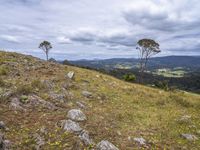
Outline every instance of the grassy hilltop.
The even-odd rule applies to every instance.
[[[136,84],[131,84],[97,72],[85,69],[57,64],[52,62],[47,62],[31,56],[27,56],[15,53],[11,53],[0,51],[0,121],[3,121],[8,129],[4,130],[0,128],[0,132],[4,134],[6,139],[10,141],[13,149],[34,149],[37,144],[38,136],[44,139],[44,143],[41,148],[47,150],[62,149],[89,149],[93,146],[87,146],[82,143],[76,134],[65,132],[59,126],[60,120],[67,120],[67,113],[70,109],[79,108],[86,114],[87,120],[79,123],[82,128],[88,131],[91,138],[97,143],[103,140],[108,140],[121,150],[130,150],[142,148],[145,149],[200,149],[200,95],[179,91],[168,92],[143,86]],[[35,103],[29,105],[29,100],[34,96],[56,107],[56,109]],[[181,134],[189,134],[194,135],[199,139],[193,140],[188,140],[181,136]],[[20,108],[14,108],[10,106],[14,99],[20,100]],[[139,144],[133,139],[143,137],[147,141],[143,146]],[[66,74],[72,70],[75,74],[74,79],[70,79]],[[89,96],[84,95],[83,91],[89,91]],[[80,108],[80,103],[85,106]]]

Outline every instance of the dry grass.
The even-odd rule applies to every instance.
[[[135,142],[128,140],[128,137],[142,137],[148,141],[148,147],[142,147],[145,149],[200,149],[200,139],[195,142],[190,142],[180,137],[180,133],[190,133],[195,135],[200,138],[198,132],[200,129],[200,97],[199,95],[178,91],[180,92],[168,92],[157,89],[154,89],[140,85],[127,83],[106,75],[103,75],[97,72],[79,68],[40,61],[34,58],[25,56],[20,54],[0,52],[0,58],[5,60],[0,63],[13,62],[17,62],[15,67],[19,72],[24,74],[13,78],[12,76],[12,72],[5,76],[3,76],[3,80],[7,80],[17,87],[17,83],[23,83],[23,85],[31,85],[32,90],[25,93],[26,95],[33,90],[38,95],[45,97],[48,91],[61,92],[65,83],[73,85],[67,88],[65,91],[73,93],[73,97],[65,105],[67,106],[59,111],[50,112],[43,110],[37,110],[23,114],[18,113],[16,114],[12,111],[8,111],[8,106],[5,104],[0,104],[0,120],[5,120],[6,123],[11,130],[7,134],[8,139],[16,143],[16,146],[22,147],[26,147],[32,142],[30,137],[28,136],[42,126],[46,126],[50,130],[49,134],[55,134],[52,138],[48,136],[45,138],[50,138],[51,143],[55,144],[56,140],[60,141],[61,150],[66,142],[68,149],[73,149],[73,145],[76,145],[77,138],[72,135],[63,135],[60,130],[56,131],[55,124],[58,120],[66,119],[66,111],[72,108],[77,108],[76,104],[76,100],[83,101],[87,104],[88,109],[83,111],[87,114],[88,120],[80,125],[88,130],[96,143],[103,139],[107,139],[123,150],[129,150],[138,149],[138,146]],[[184,115],[190,115],[192,117],[189,123],[181,123],[176,121]],[[54,82],[54,86],[51,90],[40,82],[43,80],[48,80]],[[69,81],[65,76],[68,71],[75,71],[75,77],[74,81]],[[81,93],[83,90],[87,90],[93,93],[93,97],[88,99],[88,98],[83,97]],[[35,66],[31,69],[27,69],[27,63],[23,62],[26,60]],[[53,149],[50,144],[45,145],[45,149]],[[42,90],[35,91],[36,88],[45,90],[45,92]],[[29,140],[28,143],[24,143],[25,139]],[[26,127],[29,131],[22,131]],[[23,134],[25,138],[18,138]],[[22,88],[21,92],[26,90]],[[14,69],[10,68],[11,72]],[[11,67],[9,64],[7,67]]]

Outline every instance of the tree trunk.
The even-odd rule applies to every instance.
[[[46,58],[48,62],[48,53],[46,53]]]

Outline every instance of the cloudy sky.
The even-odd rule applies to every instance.
[[[50,41],[53,46],[51,53],[51,57],[58,59],[98,59],[118,57],[137,57],[137,51],[135,48],[137,41],[142,38],[151,38],[160,43],[160,47],[162,51],[158,56],[173,55],[200,55],[200,0],[0,0],[0,49],[35,55],[43,58],[43,53],[38,47],[39,43],[44,40]]]

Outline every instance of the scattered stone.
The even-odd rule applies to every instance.
[[[4,140],[3,145],[3,150],[9,150],[11,147],[11,142],[8,140]]]
[[[92,93],[87,91],[83,91],[82,94],[84,96],[88,98],[92,97]]]
[[[36,146],[36,150],[41,150],[43,145],[45,145],[45,141],[44,138],[43,138],[38,134],[37,133],[33,135],[33,136],[35,140],[37,145]]]
[[[43,125],[40,129],[40,131],[41,133],[46,135],[48,132],[47,128],[44,126]]]
[[[117,131],[117,134],[120,136],[123,134],[119,131]]]
[[[86,116],[85,115],[81,110],[77,109],[73,109],[69,111],[67,115],[68,118],[75,121],[85,121],[86,120]]]
[[[86,109],[86,105],[84,104],[82,103],[84,102],[76,102],[76,103],[78,106],[79,107],[83,109]]]
[[[187,115],[185,115],[181,117],[178,121],[182,123],[187,123],[191,121],[191,116]]]
[[[97,144],[96,149],[99,150],[120,150],[118,148],[108,141],[107,140],[103,141],[105,140],[101,141],[101,142]]]
[[[79,124],[71,120],[66,120],[64,124],[64,125],[63,129],[70,132],[81,132],[82,130],[82,129],[79,125]]]
[[[25,110],[22,106],[22,105],[19,100],[18,98],[13,98],[11,101],[10,105],[9,106],[10,109],[16,111],[25,111]]]
[[[31,95],[30,97],[29,95],[27,102],[28,100],[28,104],[25,106],[29,107],[38,106],[43,106],[41,107],[45,108],[52,110],[55,110],[56,108],[56,106],[50,102],[46,101],[42,99],[36,95]]]
[[[79,137],[81,140],[81,142],[82,140],[84,144],[88,146],[91,145],[95,144],[94,143],[93,140],[89,137],[89,133],[87,131],[83,130],[80,134]]]
[[[190,134],[181,134],[181,136],[189,141],[194,141],[199,139],[194,135]]]
[[[0,121],[0,129],[6,129],[5,123],[2,121]]]
[[[66,97],[69,97],[70,95],[63,94],[59,94],[52,92],[51,92],[48,94],[51,99],[55,101],[63,103],[66,102]]]
[[[143,138],[134,138],[134,141],[141,145],[145,145],[146,144],[146,140]]]
[[[73,71],[70,71],[67,75],[68,78],[73,79],[75,74]]]

